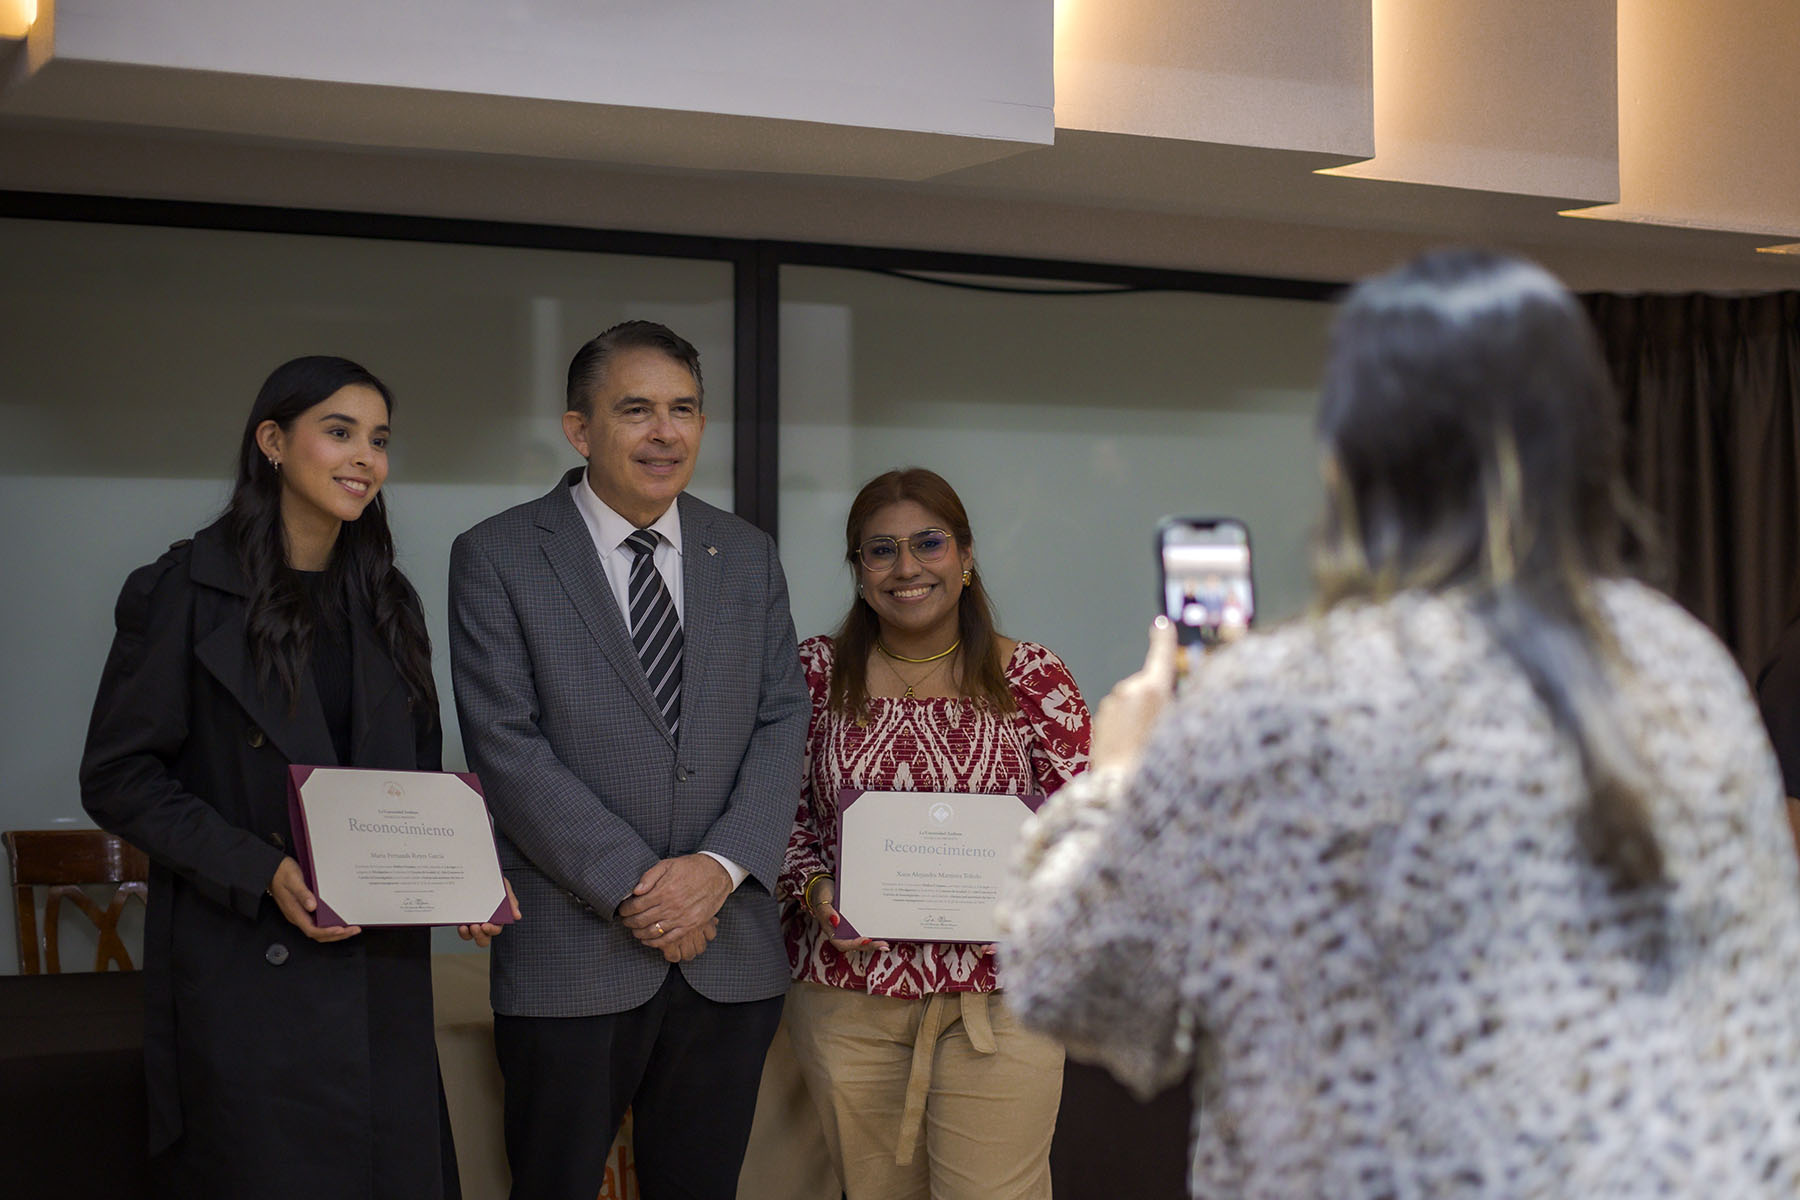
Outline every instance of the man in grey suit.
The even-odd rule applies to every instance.
[[[464,744],[495,818],[502,862],[526,918],[496,944],[491,967],[496,1046],[505,1082],[505,1134],[515,1200],[592,1200],[601,1187],[608,1147],[629,1105],[643,1197],[732,1197],[749,1133],[760,1073],[789,979],[773,893],[799,794],[808,707],[783,576],[771,538],[743,521],[686,494],[705,423],[698,352],[664,326],[633,320],[587,342],[570,365],[565,435],[589,465],[572,471],[546,496],[484,521],[455,540],[450,566],[452,675]]]

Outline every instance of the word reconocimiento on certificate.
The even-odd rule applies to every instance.
[[[998,857],[998,851],[992,848],[933,843],[904,843],[896,842],[891,839],[884,839],[884,853],[918,853],[957,857],[973,857],[991,859]]]
[[[454,828],[413,823],[383,822],[366,822],[351,816],[346,818],[348,828],[354,833],[395,834],[416,836],[455,837],[457,832]],[[413,815],[382,813],[383,816],[400,817]]]

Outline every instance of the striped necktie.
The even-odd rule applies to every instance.
[[[682,629],[668,588],[653,560],[658,535],[640,528],[624,540],[634,555],[629,575],[628,600],[632,639],[651,689],[672,734],[678,731],[683,641]]]

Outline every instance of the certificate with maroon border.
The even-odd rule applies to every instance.
[[[1012,863],[1024,823],[1042,803],[1045,796],[882,791],[845,788],[838,796],[836,898],[840,921],[833,936],[902,941],[987,943],[997,941],[995,906]]]
[[[479,780],[471,773],[397,771],[293,765],[289,767],[288,804],[297,860],[318,904],[313,918],[321,928],[354,925],[370,927],[512,923],[501,872],[492,827]]]

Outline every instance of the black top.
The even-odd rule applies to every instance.
[[[329,595],[326,584],[327,572],[296,571],[306,595],[313,622],[311,664],[324,715],[339,765],[348,764],[352,755],[351,734],[352,660],[347,617],[342,597]]]
[[[1768,661],[1757,676],[1756,685],[1757,700],[1779,762],[1787,795],[1800,798],[1800,623],[1795,623],[1783,631]]]

